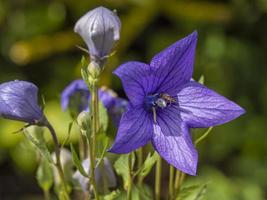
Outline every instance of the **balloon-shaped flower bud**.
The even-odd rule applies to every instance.
[[[118,126],[122,115],[127,109],[128,107],[128,101],[122,98],[119,98],[116,93],[112,90],[107,88],[107,87],[102,86],[99,90],[99,97],[103,104],[106,108],[112,119],[112,120],[116,126]]]
[[[91,118],[90,113],[86,111],[82,111],[78,116],[77,118],[77,122],[82,132],[83,131],[88,131],[90,130],[90,126]]]
[[[65,177],[68,182],[71,182],[72,178],[73,170],[72,171],[73,165],[72,158],[71,154],[69,150],[65,148],[61,148],[60,151],[60,160],[63,170]],[[59,185],[61,182],[61,180],[57,169],[56,166],[53,166],[54,181],[56,185]],[[56,163],[56,155],[54,151],[51,156],[52,156],[53,161]]]
[[[41,109],[38,104],[38,88],[33,83],[22,81],[15,80],[13,81],[7,82],[0,84],[0,117],[8,119],[22,121],[31,124],[41,123],[45,118]]]
[[[83,79],[80,79],[72,81],[66,88],[65,88],[61,94],[61,106],[64,111],[68,109],[69,109],[71,113],[75,118],[81,111],[89,109],[88,108],[88,105],[89,101],[90,93],[86,84]]]
[[[72,117],[78,117],[79,113],[82,111],[87,111],[88,113],[89,109],[90,93],[86,84],[83,79],[79,79],[73,81],[65,88],[61,94],[61,106],[64,111],[69,110],[71,111]],[[122,98],[119,98],[117,94],[112,90],[104,86],[102,86],[98,91],[98,95],[100,100],[103,104],[112,118],[112,119],[116,126],[119,124],[120,119],[122,115],[126,110],[128,106],[128,101]],[[80,118],[80,123],[81,121],[81,117],[84,117],[85,113],[84,113],[79,116]]]
[[[120,38],[120,32],[121,24],[120,20],[116,14],[116,13],[106,8],[101,6],[94,9],[88,12],[82,17],[78,21],[75,26],[74,31],[79,34],[80,34],[86,43],[88,47],[91,59],[97,62],[103,61],[110,53],[115,44]]]
[[[95,176],[96,184],[98,192],[99,192],[103,193],[104,185],[105,183],[107,187],[110,188],[116,187],[116,179],[115,174],[111,165],[110,161],[105,157],[102,162],[95,170]],[[74,173],[73,178],[77,180],[83,191],[86,191],[88,187],[89,180],[86,176],[85,178],[78,170]],[[87,159],[83,161],[82,165],[86,172],[89,171],[90,167],[90,164],[89,159]],[[100,159],[96,159],[97,162]]]

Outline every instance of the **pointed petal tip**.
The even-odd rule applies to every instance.
[[[189,37],[193,40],[191,41],[197,42],[198,37],[198,33],[197,30],[195,30],[187,37]]]

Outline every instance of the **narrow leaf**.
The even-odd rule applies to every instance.
[[[37,170],[36,176],[38,184],[44,191],[49,191],[53,184],[53,172],[52,167],[48,160],[46,158],[42,158],[39,166]]]
[[[70,145],[71,149],[71,150],[73,162],[74,163],[76,167],[83,176],[88,177],[88,175],[85,171],[85,169],[84,169],[80,160],[78,157],[78,156],[72,144]]]
[[[147,176],[155,164],[159,157],[158,153],[156,152],[155,151],[151,157],[151,153],[148,154],[146,160],[144,162],[143,166],[139,170],[136,175],[140,173],[140,174],[144,179]]]
[[[50,163],[53,163],[53,160],[49,151],[45,143],[41,141],[41,142],[31,136],[27,130],[28,129],[24,129],[24,134],[26,138],[34,144],[35,148],[39,151],[41,155],[45,157]]]
[[[179,192],[177,198],[176,196],[176,200],[201,200],[206,192],[207,184],[203,184],[205,185],[193,185],[185,187],[182,187],[181,191]]]
[[[64,147],[67,142],[69,141],[72,128],[74,121],[73,121],[69,123],[68,128],[67,137],[62,144],[61,147]]]
[[[99,115],[100,125],[104,132],[106,132],[108,127],[108,114],[106,109],[101,101],[99,103]]]

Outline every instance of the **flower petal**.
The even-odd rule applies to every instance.
[[[128,62],[123,64],[117,68],[114,72],[122,81],[123,87],[132,105],[136,106],[139,105],[143,104],[144,98],[144,97],[151,89],[151,85],[153,84],[154,80],[151,73],[150,66],[144,63],[138,62],[132,61],[134,62]]]
[[[188,36],[178,41],[155,56],[151,61],[150,65],[154,71],[154,74],[157,79],[154,83],[158,87],[157,91],[160,93],[162,92],[167,93],[170,95],[176,95],[178,91],[178,87],[189,81],[192,76],[194,63],[195,51],[197,40],[197,33],[196,31]]]
[[[167,162],[185,173],[192,175],[196,175],[198,156],[197,152],[192,142],[188,127],[181,121],[178,116],[173,118],[175,112],[170,109],[161,113],[157,117],[157,123],[153,125],[154,132],[153,136],[152,143],[155,149]]]
[[[217,125],[223,124],[236,118],[243,114],[245,110],[233,102],[222,96],[202,85],[196,82],[191,81],[182,88],[178,95],[178,100],[181,111],[182,118],[190,127],[195,128],[204,128]]]
[[[13,81],[7,82],[0,84],[0,116],[9,119],[17,120],[30,123],[33,123],[43,118],[43,113],[38,104],[37,95],[38,97],[38,88],[32,83],[24,81],[20,81],[16,80],[17,81]]]
[[[85,100],[77,103],[80,104],[76,106],[79,107],[79,111],[82,111],[87,109],[88,107],[88,102],[90,94],[88,87],[84,81],[85,80],[79,79],[72,81],[63,91],[61,94],[61,104],[62,110],[66,111],[70,105],[71,97],[78,93],[83,93],[83,95],[81,95],[85,97]],[[81,99],[78,100],[82,100],[82,97]]]
[[[152,136],[152,122],[150,117],[148,113],[142,108],[133,108],[124,113],[124,114],[121,119],[117,135],[115,141],[113,145],[109,150],[109,152],[116,153],[128,153],[142,146],[143,146],[149,142]]]

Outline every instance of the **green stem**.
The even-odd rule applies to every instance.
[[[92,131],[91,138],[89,139],[90,153],[89,151],[90,167],[90,182],[92,185],[94,193],[95,199],[98,200],[99,198],[96,186],[94,173],[95,169],[95,164],[96,156],[95,152],[96,146],[96,135],[98,131],[99,126],[98,123],[99,123],[98,116],[98,93],[97,84],[97,80],[96,78],[94,82],[93,80],[91,91],[91,102],[92,120],[92,125],[91,123]],[[90,183],[89,185],[89,192],[90,190]]]
[[[175,182],[174,187],[174,192],[175,196],[177,196],[179,192],[185,177],[185,173],[182,172],[178,170],[176,170]]]
[[[160,200],[161,194],[160,195],[161,181],[162,165],[162,161],[161,157],[159,157],[156,164],[156,168],[155,181],[155,198],[156,200]]]
[[[197,144],[207,137],[213,128],[214,127],[209,127],[209,129],[201,136],[197,139],[196,140],[194,143],[196,147],[197,145]]]
[[[132,175],[131,177],[132,168],[131,170],[132,164],[132,156],[130,155],[132,155],[130,152],[128,159],[128,181],[127,196],[127,200],[131,200],[132,198]]]
[[[137,162],[137,168],[138,166],[137,170],[140,170],[143,164],[143,151],[142,147],[138,149],[137,152],[138,161]],[[143,178],[141,174],[142,173],[139,173],[138,178],[138,184],[141,185],[143,180]]]
[[[64,174],[61,163],[60,158],[60,146],[54,129],[52,125],[46,120],[46,124],[45,125],[49,130],[50,132],[55,145],[55,149],[56,161],[55,165],[57,168],[61,182],[63,185],[63,186],[65,193],[65,198],[68,199],[69,199],[68,193],[68,189]]]
[[[170,165],[169,172],[169,200],[172,200],[174,197],[174,175],[175,171],[173,166]]]

